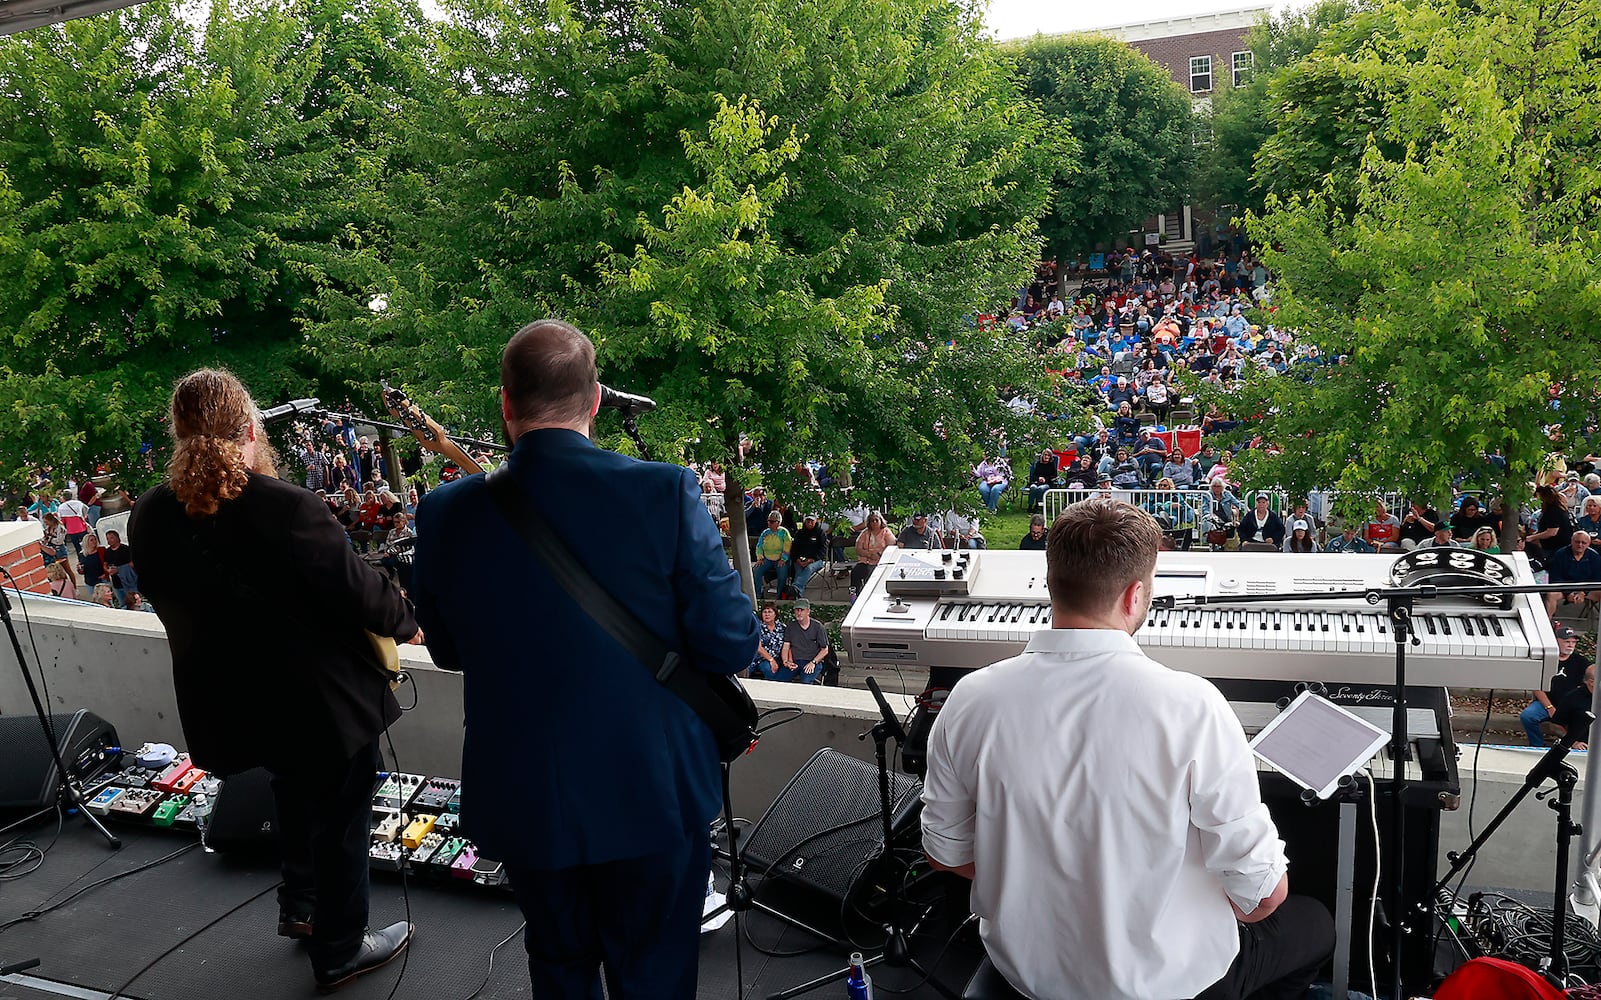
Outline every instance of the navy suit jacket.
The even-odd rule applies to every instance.
[[[646,856],[705,833],[722,802],[718,759],[710,733],[693,711],[658,682],[575,603],[501,515],[481,474],[429,492],[418,507],[412,599],[436,665],[466,672],[462,827],[489,858],[546,870]],[[597,448],[583,434],[543,428],[521,435],[508,461],[511,476],[591,574],[694,669],[728,676],[748,668],[756,652],[757,624],[691,471],[676,466],[643,462]]]

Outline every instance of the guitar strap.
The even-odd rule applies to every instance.
[[[704,675],[692,669],[682,669],[682,658],[598,582],[554,531],[545,516],[531,504],[509,474],[509,463],[503,463],[487,474],[485,481],[498,508],[526,544],[579,607],[639,662],[658,682],[689,706],[707,725],[718,744],[719,756],[725,763],[745,752],[755,741],[754,722],[713,692]]]

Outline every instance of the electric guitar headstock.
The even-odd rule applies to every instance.
[[[389,413],[412,433],[424,449],[442,455],[462,468],[465,473],[472,474],[482,471],[481,466],[452,441],[440,424],[418,407],[403,390],[381,380],[383,402]]]

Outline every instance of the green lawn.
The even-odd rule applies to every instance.
[[[981,515],[980,527],[990,549],[1017,549],[1022,538],[1028,531],[1030,516],[1026,510],[1026,498],[1010,498],[1018,501],[1013,509],[1003,500],[1000,513]]]

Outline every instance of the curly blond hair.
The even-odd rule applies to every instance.
[[[245,487],[249,470],[244,453],[251,426],[258,420],[256,406],[238,378],[228,371],[208,368],[195,371],[176,383],[171,403],[169,424],[175,445],[168,471],[169,484],[191,518],[215,514],[221,502],[238,497]]]

